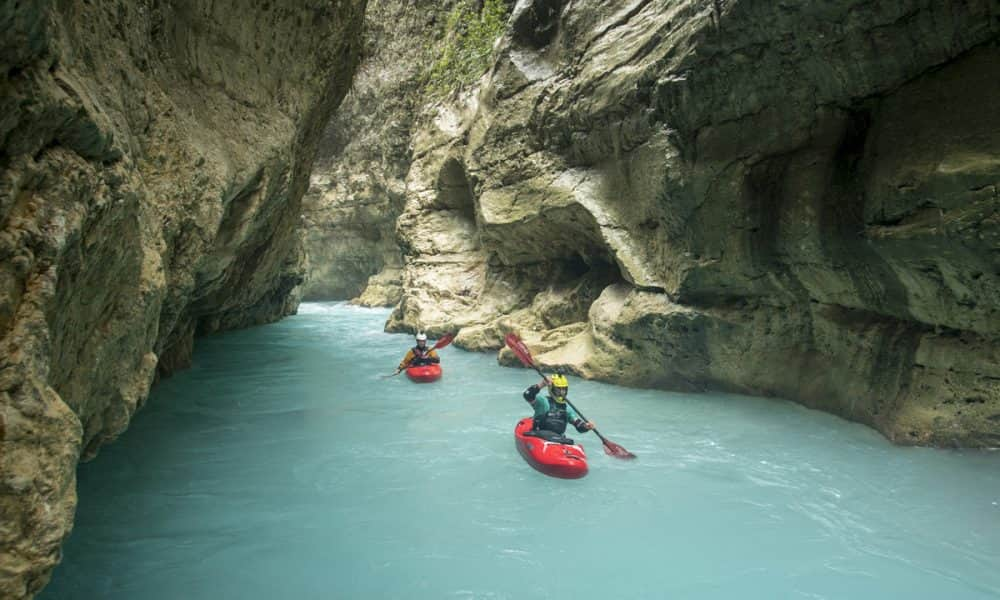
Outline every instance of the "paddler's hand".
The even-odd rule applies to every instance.
[[[543,378],[541,382],[538,385],[539,389],[545,388],[551,385],[551,381],[547,378]]]
[[[596,425],[592,422],[590,422],[588,421],[584,426],[587,430],[591,430],[595,429]]]

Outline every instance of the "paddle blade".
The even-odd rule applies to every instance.
[[[505,344],[512,350],[522,363],[529,367],[536,368],[530,352],[522,340],[515,333],[508,333],[505,337]]]
[[[434,350],[439,349],[444,347],[448,345],[453,341],[455,337],[455,333],[448,333],[442,337],[437,341],[433,347]]]
[[[623,447],[607,439],[603,439],[604,447],[606,454],[621,459],[635,459],[636,456]]]

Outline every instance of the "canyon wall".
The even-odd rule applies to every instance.
[[[143,402],[154,379],[187,364],[196,334],[272,321],[294,310],[305,269],[300,237],[301,201],[321,133],[349,86],[358,59],[364,0],[298,0],[289,4],[249,0],[146,0],[128,1],[39,0],[0,3],[2,62],[0,73],[0,479],[0,597],[29,598],[44,586],[73,520],[76,464],[122,432]]]
[[[396,234],[396,221],[405,203],[405,178],[412,160],[410,140],[427,94],[427,71],[446,41],[448,16],[456,4],[455,0],[403,2],[396,0],[372,0],[366,14],[365,54],[351,91],[328,126],[321,143],[310,186],[303,203],[305,246],[309,260],[303,298],[309,300],[342,300],[356,298],[358,303],[376,306],[392,306],[401,299],[400,279],[403,256]]]
[[[627,385],[679,390],[719,390],[784,397],[873,426],[897,443],[960,446],[1000,446],[1000,113],[994,109],[1000,88],[1000,4],[987,0],[782,3],[748,0],[693,1],[633,0],[628,2],[521,0],[513,8],[506,31],[493,49],[493,64],[476,86],[458,91],[445,101],[425,103],[410,140],[412,153],[396,230],[404,267],[385,274],[403,289],[389,330],[462,330],[456,343],[472,349],[498,349],[507,330],[519,330],[546,365]]]

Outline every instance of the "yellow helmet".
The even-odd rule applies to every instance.
[[[568,390],[568,382],[565,376],[560,374],[556,374],[550,377],[552,398],[558,403],[565,403]]]

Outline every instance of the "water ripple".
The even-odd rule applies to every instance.
[[[589,454],[589,476],[569,481],[549,478],[531,469],[514,450],[512,428],[528,411],[520,392],[537,377],[526,370],[499,368],[492,356],[465,353],[453,347],[441,351],[446,376],[438,384],[418,386],[401,377],[386,379],[411,342],[409,336],[382,333],[387,312],[339,304],[304,304],[296,317],[272,325],[200,339],[192,368],[160,383],[128,432],[80,471],[77,526],[44,599],[389,598],[601,598],[998,598],[1000,590],[1000,453],[949,452],[894,447],[869,429],[783,401],[727,395],[672,394],[572,380],[573,399],[606,436],[640,455],[636,462],[607,457],[595,436],[574,433]]]

